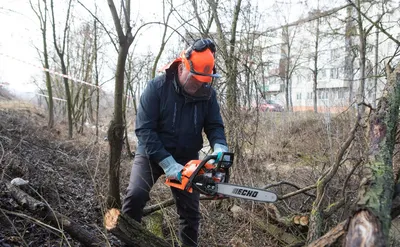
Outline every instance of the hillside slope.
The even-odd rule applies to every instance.
[[[47,202],[54,210],[69,217],[78,223],[84,225],[96,225],[101,227],[102,223],[101,209],[94,184],[90,176],[92,168],[97,166],[95,156],[105,156],[98,153],[96,146],[92,145],[87,146],[83,145],[79,146],[71,141],[63,141],[63,134],[58,129],[48,130],[45,124],[46,120],[43,114],[33,108],[20,108],[16,107],[5,109],[4,104],[0,112],[0,175],[3,182],[19,177],[29,181],[29,185],[24,188],[31,196],[43,202]],[[72,246],[80,246],[67,236],[63,239],[58,232],[39,225],[26,217],[2,213],[0,217],[0,246],[22,246],[24,242],[30,246],[68,246],[68,242]],[[29,214],[10,197],[4,183],[0,183],[0,209],[25,214]]]

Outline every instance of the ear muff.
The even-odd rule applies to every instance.
[[[214,43],[211,39],[207,38],[208,39],[199,39],[195,40],[193,44],[188,48],[184,54],[185,54],[185,58],[188,60],[190,60],[191,55],[193,51],[197,51],[200,52],[205,50],[209,48],[212,53],[215,60],[215,57],[216,47]],[[214,75],[215,73],[216,75],[216,67],[215,62],[212,70]]]

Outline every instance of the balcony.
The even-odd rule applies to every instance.
[[[317,85],[317,89],[322,89],[339,88],[348,88],[349,86],[349,82],[341,79],[326,79],[322,80],[319,80]]]
[[[264,92],[269,93],[276,93],[284,91],[284,84],[280,83],[281,84],[271,84],[267,85],[263,86],[265,87],[261,86],[261,90]]]

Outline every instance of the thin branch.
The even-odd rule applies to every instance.
[[[143,216],[149,215],[150,214],[163,208],[171,206],[175,204],[175,202],[173,198],[172,198],[170,199],[169,199],[160,203],[146,207],[143,211]],[[227,199],[228,197],[217,198],[211,197],[202,196],[201,195],[200,200],[204,201],[209,200],[218,200]]]
[[[302,189],[298,186],[292,183],[286,181],[282,181],[272,184],[268,184],[261,188],[264,189],[268,189],[274,187],[276,187],[282,185],[288,185],[293,187],[297,189],[297,190],[301,190]],[[311,197],[315,197],[315,195],[304,192],[304,194],[305,194]]]
[[[11,211],[8,211],[4,209],[0,208],[0,210],[4,216],[5,216],[7,220],[12,226],[14,230],[18,235],[22,241],[23,245],[27,247],[30,246],[25,242],[24,238],[18,230],[15,225],[9,218],[10,217],[7,217],[6,213]]]
[[[117,33],[119,40],[120,44],[124,39],[125,37],[125,35],[122,28],[118,14],[115,6],[113,0],[108,0],[108,3],[110,10],[111,11],[114,23]]]
[[[0,212],[1,211],[5,214],[7,214],[17,216],[21,218],[27,219],[38,225],[43,226],[43,227],[59,233],[63,235],[64,235],[63,231],[45,223],[37,219],[22,213],[19,213],[6,210],[7,209],[0,208]],[[66,240],[68,241],[67,238]]]
[[[342,197],[345,198],[345,189],[347,186],[348,181],[349,181],[351,176],[353,175],[355,171],[359,166],[362,162],[362,160],[359,160],[353,167],[349,174],[347,176],[343,184],[342,191]]]
[[[91,10],[90,10],[83,4],[82,4],[80,0],[77,0],[77,1],[84,9],[88,11],[91,16],[102,26],[104,30],[107,34],[109,36],[110,40],[114,47],[117,52],[118,52],[118,48],[115,42],[114,41],[114,40],[110,33],[103,23],[97,18],[97,16],[92,13]]]
[[[383,27],[379,26],[377,22],[372,21],[369,17],[358,8],[355,3],[354,3],[350,0],[348,0],[349,4],[353,6],[359,13],[373,25],[382,32],[390,39],[394,42],[399,46],[400,46],[400,41],[396,39],[386,31]]]
[[[318,186],[315,184],[298,190],[290,193],[288,193],[282,196],[278,196],[278,200],[283,200],[305,192],[316,188]]]

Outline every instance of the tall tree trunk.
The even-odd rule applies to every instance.
[[[366,42],[367,42],[366,38],[367,34],[363,27],[361,13],[358,12],[358,19],[359,39],[359,43],[360,65],[360,78],[359,83],[360,81],[359,87],[357,93],[356,101],[358,106],[357,109],[358,115],[361,116],[365,113],[364,112],[365,107],[363,103],[365,102],[365,79],[366,75],[365,71],[366,61]],[[362,0],[357,0],[358,8],[360,8]]]
[[[110,208],[121,208],[121,202],[119,188],[120,163],[123,141],[124,129],[123,108],[124,86],[124,80],[125,66],[129,48],[133,41],[130,24],[130,0],[126,0],[126,5],[121,7],[124,9],[125,17],[125,24],[126,34],[124,34],[120,19],[118,16],[113,0],[108,0],[108,3],[118,35],[119,45],[117,66],[115,75],[114,108],[114,117],[110,124],[108,131],[108,137],[110,149],[109,172],[109,188],[107,199],[107,206]]]
[[[353,6],[348,6],[347,9],[346,25],[345,32],[345,61],[344,76],[344,80],[348,82],[349,90],[349,104],[352,104],[353,98],[353,84],[354,72],[354,68],[353,64],[355,57],[353,49],[353,36],[355,32],[354,22],[353,17]]]
[[[69,27],[69,20],[72,0],[69,0],[68,4],[68,8],[66,16],[65,26],[63,32],[62,44],[60,48],[57,43],[55,23],[55,19],[54,8],[53,0],[51,0],[52,25],[53,29],[53,42],[57,53],[61,63],[61,68],[63,76],[62,80],[63,80],[67,104],[68,127],[68,137],[72,139],[73,133],[72,110],[72,103],[71,94],[69,86],[68,78],[66,77],[68,74],[67,66],[66,66],[64,58],[66,45],[66,40]]]
[[[68,137],[71,138],[73,137],[73,133],[72,108],[72,102],[71,93],[69,87],[69,82],[68,78],[64,76],[63,79],[64,84],[65,92],[67,103],[67,107],[68,127]],[[62,55],[60,58],[61,59],[62,73],[67,76],[68,72]]]
[[[316,21],[316,31],[315,48],[314,61],[313,80],[314,80],[313,85],[313,102],[314,112],[317,113],[318,111],[317,93],[318,81],[318,61],[319,49],[320,29],[320,19],[319,17]]]
[[[379,29],[376,29],[375,35],[375,51],[374,70],[374,79],[372,97],[372,106],[375,107],[376,105],[377,84],[378,80],[378,75],[379,57]]]
[[[95,112],[96,116],[95,118],[96,132],[96,142],[98,141],[99,133],[99,107],[100,95],[99,80],[98,61],[98,48],[97,25],[97,21],[95,18],[94,23],[94,67],[95,73],[96,97],[96,108]],[[96,7],[96,11],[97,13],[97,9]]]
[[[228,37],[226,36],[217,11],[218,7],[216,0],[207,0],[211,8],[217,29],[219,45],[219,51],[223,58],[225,63],[227,80],[226,78],[227,88],[227,115],[230,120],[227,124],[227,137],[230,144],[230,148],[236,155],[236,157],[240,157],[239,140],[240,134],[236,134],[235,131],[239,131],[237,127],[238,126],[236,114],[237,109],[237,90],[238,60],[235,53],[236,41],[236,34],[242,0],[236,0],[231,24],[231,28],[229,38],[229,44],[227,44]]]
[[[48,115],[49,113],[48,126],[49,128],[53,128],[54,124],[54,103],[53,96],[51,79],[49,71],[48,49],[47,48],[47,14],[48,16],[47,0],[43,0],[44,7],[44,11],[41,8],[40,2],[38,2],[38,11],[36,11],[32,4],[31,0],[30,0],[30,4],[33,11],[34,11],[40,22],[40,26],[42,34],[43,50],[44,68],[46,69],[45,73],[46,79],[46,85],[48,97],[47,104],[48,102]]]

